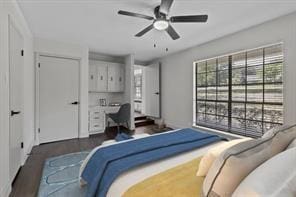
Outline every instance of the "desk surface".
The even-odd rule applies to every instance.
[[[110,105],[105,106],[95,105],[90,105],[89,108],[118,108],[121,106],[108,106]]]

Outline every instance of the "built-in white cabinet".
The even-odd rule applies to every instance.
[[[91,60],[90,62],[89,71],[89,91],[94,92],[123,92],[124,90],[124,65],[116,63],[103,62],[99,61],[95,61]]]
[[[93,107],[89,107],[89,133],[92,134],[99,133],[103,133],[105,129],[107,123],[106,120],[106,114],[109,113],[117,113],[120,107],[118,106],[91,106]]]
[[[108,68],[107,64],[105,65],[96,66],[97,72],[96,89],[96,91],[100,92],[104,92],[108,91]]]
[[[103,131],[104,131],[104,112],[100,110],[96,110],[95,108],[90,110],[89,111],[89,132],[92,133]]]

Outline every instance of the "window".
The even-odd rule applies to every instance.
[[[271,46],[211,59],[204,61],[195,62],[195,106],[194,113],[195,125],[207,127],[245,136],[256,137],[260,137],[268,130],[283,123],[283,59],[282,44],[279,44]]]
[[[142,88],[143,72],[142,68],[135,68],[134,71],[134,108],[135,112],[141,113],[142,111]]]
[[[139,100],[143,99],[142,98],[142,69],[135,69],[134,72],[134,89],[135,87],[134,92],[134,99]]]

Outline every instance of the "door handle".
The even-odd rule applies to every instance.
[[[154,93],[157,95],[159,95],[159,92]]]
[[[77,101],[70,103],[73,105],[78,105],[80,103]]]
[[[11,116],[13,116],[21,113],[21,111],[13,111],[12,109],[11,114]]]

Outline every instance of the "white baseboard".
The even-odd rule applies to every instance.
[[[89,133],[83,133],[79,134],[78,138],[88,138],[89,137]],[[34,140],[34,141],[32,145],[32,147],[35,146],[39,146],[40,144],[39,139],[38,139]]]
[[[26,150],[24,150],[24,155],[22,163],[22,165],[24,165],[29,155],[32,150],[33,146],[34,146],[35,142],[33,139]]]
[[[166,126],[171,128],[175,130],[176,129],[186,128],[188,127],[178,126],[174,124],[166,123]]]
[[[81,133],[79,134],[79,138],[88,138],[89,137],[89,133],[88,132],[86,133]]]
[[[38,139],[34,140],[34,146],[39,146],[40,144]]]
[[[9,197],[9,195],[11,191],[11,184],[8,182],[5,186],[4,188],[3,186],[1,193],[0,191],[0,196],[3,197]]]

